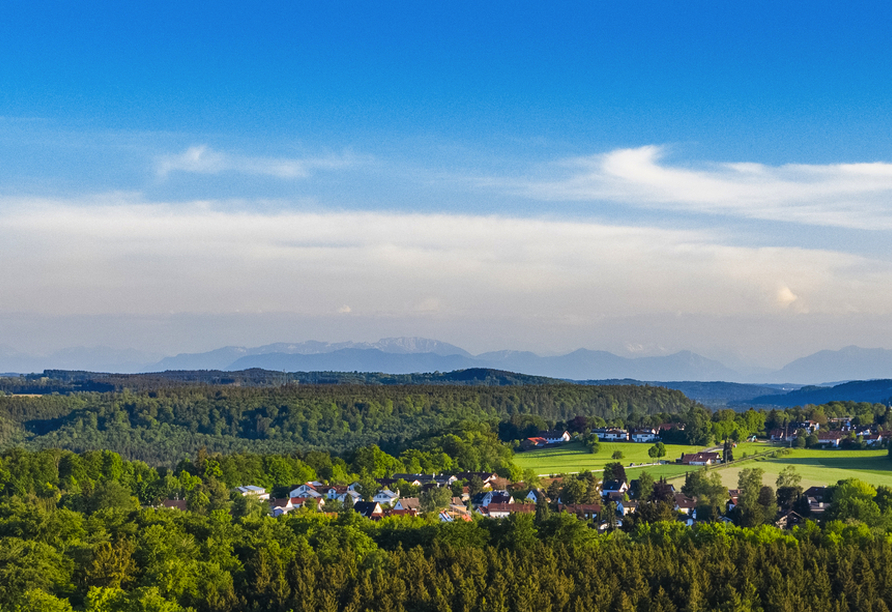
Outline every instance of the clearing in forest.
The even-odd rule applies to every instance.
[[[648,455],[648,451],[655,443],[615,442],[601,442],[599,453],[593,454],[580,442],[572,442],[559,446],[516,453],[514,461],[521,468],[534,470],[536,474],[545,475],[564,473],[573,473],[589,470],[595,471],[602,470],[605,464],[619,461],[629,470],[631,463],[640,464],[658,462]],[[703,450],[703,446],[677,445],[666,445],[667,454],[662,460],[673,462],[683,454],[688,454]],[[680,466],[653,466],[653,475],[657,476],[662,475],[660,471],[666,468],[674,468],[665,472],[667,477],[675,473]],[[614,451],[620,451],[624,454],[622,459],[613,459]]]

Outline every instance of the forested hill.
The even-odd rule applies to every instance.
[[[432,432],[441,432],[461,422],[496,423],[526,416],[548,421],[566,421],[578,416],[622,419],[631,414],[677,413],[696,405],[680,392],[657,387],[627,386],[588,386],[564,384],[508,386],[395,385],[315,385],[289,384],[277,387],[248,387],[209,385],[171,386],[139,391],[93,392],[35,396],[9,395],[0,397],[0,446],[22,444],[35,448],[59,447],[73,450],[106,449],[153,463],[167,463],[195,453],[202,446],[211,451],[286,452],[315,449],[344,451],[372,444],[393,448]]]
[[[67,393],[81,391],[145,390],[169,386],[203,384],[207,385],[276,386],[295,383],[299,384],[338,385],[342,384],[375,385],[464,385],[499,386],[567,384],[562,380],[485,368],[474,368],[441,373],[390,374],[371,372],[279,372],[255,368],[241,371],[199,370],[185,370],[138,374],[118,374],[63,370],[46,370],[42,373],[0,379],[0,392],[23,394]]]
[[[817,405],[835,401],[846,401],[880,403],[888,403],[892,398],[892,380],[887,379],[863,381],[853,381],[829,387],[817,386],[807,386],[785,394],[774,394],[761,396],[748,401],[746,405],[788,407],[812,404]]]

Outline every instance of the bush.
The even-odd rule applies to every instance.
[[[614,459],[623,459],[624,455],[622,451],[621,450],[617,450],[613,452],[612,457]]]

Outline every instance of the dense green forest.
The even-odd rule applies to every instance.
[[[346,508],[332,515],[306,509],[274,519],[264,504],[230,493],[217,474],[221,457],[201,456],[180,466],[182,472],[162,474],[138,462],[125,462],[109,451],[76,455],[62,451],[10,451],[0,458],[0,612],[176,612],[340,610],[421,611],[629,611],[644,612],[792,610],[887,611],[892,598],[892,543],[884,531],[850,516],[820,528],[811,522],[788,533],[772,527],[743,528],[709,522],[689,528],[678,522],[638,522],[631,531],[600,534],[591,523],[547,508],[506,518],[441,524],[432,516],[386,518],[375,523]],[[156,493],[187,493],[190,511],[147,508],[154,483],[161,483]],[[251,469],[252,464],[271,466],[270,458],[241,457],[233,469]]]
[[[533,474],[521,474],[513,464],[512,440],[555,425],[585,434],[594,426],[684,425],[665,433],[687,443],[708,444],[810,419],[822,422],[844,414],[859,424],[886,424],[891,414],[884,404],[841,402],[778,411],[709,411],[676,391],[646,386],[383,384],[207,383],[142,379],[132,389],[118,379],[102,381],[72,375],[69,380],[44,378],[28,384],[70,384],[70,389],[30,396],[20,387],[0,401],[0,531],[0,612],[129,612],[355,610],[749,611],[824,610],[887,610],[892,601],[892,494],[852,481],[832,488],[825,526],[808,523],[789,532],[771,526],[741,527],[706,521],[689,528],[680,523],[667,501],[653,494],[619,529],[602,535],[596,521],[586,521],[542,502],[533,513],[519,513],[507,518],[440,523],[436,514],[368,521],[346,506],[331,514],[306,509],[273,519],[266,504],[234,493],[233,487],[254,483],[282,498],[297,484],[316,478],[337,483],[357,481],[366,493],[377,490],[375,480],[399,472],[492,471],[536,486]],[[585,473],[548,485],[567,503],[598,503],[597,475]],[[683,490],[700,498],[700,512],[724,504],[726,491],[711,480],[689,478]],[[155,508],[163,499],[182,499],[189,511]],[[82,390],[97,383],[110,385],[105,390]]]
[[[23,394],[67,393],[81,391],[145,390],[180,385],[197,385],[280,386],[288,384],[337,385],[433,385],[500,386],[566,384],[567,381],[485,368],[474,368],[454,371],[405,374],[391,374],[371,372],[280,372],[254,368],[240,371],[197,370],[134,374],[97,373],[86,371],[46,370],[42,373],[11,377],[0,377],[0,391]]]
[[[317,449],[341,452],[374,444],[395,452],[403,449],[412,441],[449,430],[462,422],[487,423],[496,431],[498,422],[536,416],[541,422],[569,421],[578,416],[620,420],[632,415],[675,414],[696,406],[681,393],[657,387],[624,386],[592,387],[567,384],[506,386],[394,385],[288,385],[259,387],[192,385],[159,386],[153,389],[40,395],[0,395],[0,447],[23,445],[30,448],[108,449],[153,463],[171,462],[205,447],[213,452],[287,452]]]

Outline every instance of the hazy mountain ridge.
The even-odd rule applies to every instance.
[[[820,405],[833,401],[847,401],[879,403],[888,403],[892,397],[892,380],[888,379],[853,381],[829,387],[809,386],[782,394],[773,394],[756,397],[739,403],[747,405],[789,407],[810,404]]]
[[[794,360],[775,373],[775,380],[779,382],[788,381],[813,384],[831,381],[882,379],[892,378],[892,350],[879,348],[867,349],[855,346],[848,346],[837,351],[825,350]]]
[[[741,384],[794,383],[793,387],[837,381],[892,378],[892,351],[884,349],[864,349],[852,346],[836,351],[821,351],[793,361],[782,368],[753,380],[715,360],[687,351],[662,356],[624,357],[605,351],[580,348],[564,355],[541,356],[529,351],[502,350],[473,355],[464,349],[441,341],[416,337],[382,339],[376,342],[324,342],[276,343],[255,347],[229,346],[201,353],[185,353],[162,358],[134,350],[120,350],[101,347],[65,349],[46,356],[29,355],[0,344],[0,372],[38,372],[48,369],[61,369],[130,373],[175,370],[240,370],[254,367],[278,371],[364,371],[397,374],[489,368],[540,376],[573,380],[630,379],[655,382],[676,381],[698,382],[725,381]],[[731,401],[770,395],[765,389],[727,389],[720,392]],[[697,393],[712,393],[701,388]]]

